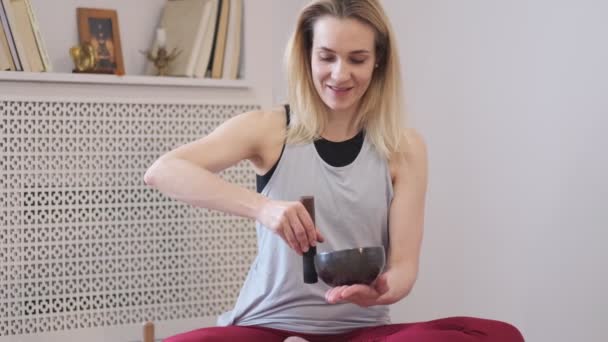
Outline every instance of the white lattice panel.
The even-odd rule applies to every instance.
[[[143,175],[147,167],[163,152],[202,136],[233,115],[257,107],[253,105],[164,104],[54,101],[0,101],[0,336],[6,336],[138,323],[148,320],[161,321],[218,315],[232,306],[255,251],[255,231],[250,221],[191,207],[171,200],[143,184]],[[254,188],[254,176],[244,163],[222,174],[230,181]]]

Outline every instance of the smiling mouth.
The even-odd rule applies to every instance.
[[[336,87],[328,85],[327,87],[334,91],[340,92],[344,92],[352,89],[354,87]]]

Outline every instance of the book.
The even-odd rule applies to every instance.
[[[211,46],[209,61],[204,74],[204,77],[211,77],[211,70],[213,63],[214,54],[216,45],[217,35],[218,30],[219,26],[219,20],[221,13],[222,0],[218,0],[218,5],[213,32]]]
[[[219,4],[218,0],[209,0],[202,20],[203,21],[204,31],[198,54],[193,77],[200,78],[205,77],[210,61],[214,39],[219,8]]]
[[[13,61],[9,46],[8,41],[6,34],[2,25],[0,25],[0,71],[15,71],[15,65]]]
[[[42,59],[38,50],[38,47],[33,29],[28,12],[27,6],[25,0],[9,0],[10,4],[12,7],[13,15],[15,20],[12,22],[9,15],[9,24],[16,29],[12,33],[17,36],[21,42],[25,56],[29,64],[29,71],[36,72],[44,71]]]
[[[20,39],[16,31],[16,22],[10,0],[0,0],[1,8],[1,18],[3,27],[8,39],[9,46],[17,71],[31,71],[27,60],[25,51]]]
[[[34,11],[30,0],[21,0],[24,1],[26,6],[31,26],[32,27],[38,50],[43,65],[44,71],[49,72],[53,70],[49,55],[43,40],[42,35],[40,31],[38,21]]]
[[[230,9],[230,0],[221,0],[220,3],[220,12],[217,27],[214,50],[212,59],[211,72],[211,77],[215,79],[221,78],[222,76],[224,58],[226,41],[227,35],[228,24]]]
[[[202,22],[205,6],[208,0],[167,0],[163,9],[159,26],[165,30],[166,36],[166,49],[169,54],[176,48],[179,53],[176,58],[169,63],[168,75],[192,77],[193,76],[202,37],[204,32]],[[148,63],[146,74],[155,74],[155,70],[152,63]],[[158,48],[158,42],[155,40],[152,47],[152,54],[155,55]]]
[[[222,74],[222,79],[237,79],[239,70],[241,46],[242,42],[242,27],[243,5],[243,0],[231,0],[226,46]]]

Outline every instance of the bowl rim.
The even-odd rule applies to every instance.
[[[328,255],[333,253],[342,252],[346,252],[358,250],[360,251],[364,249],[382,249],[385,253],[385,249],[384,246],[368,246],[364,247],[360,247],[345,249],[338,250],[327,252],[316,253],[315,257],[316,256],[321,256]]]

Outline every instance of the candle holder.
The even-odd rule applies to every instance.
[[[165,76],[168,74],[170,62],[174,60],[182,52],[175,47],[169,54],[166,48],[166,43],[167,37],[166,30],[162,27],[158,27],[156,31],[156,40],[155,44],[158,48],[157,49],[156,54],[154,54],[150,51],[142,52],[147,58],[147,59],[153,63],[157,70],[157,76]]]
[[[182,51],[175,48],[169,54],[165,47],[159,47],[154,55],[151,51],[140,51],[145,55],[147,59],[153,63],[157,70],[157,76],[167,76],[170,62],[174,60]]]

